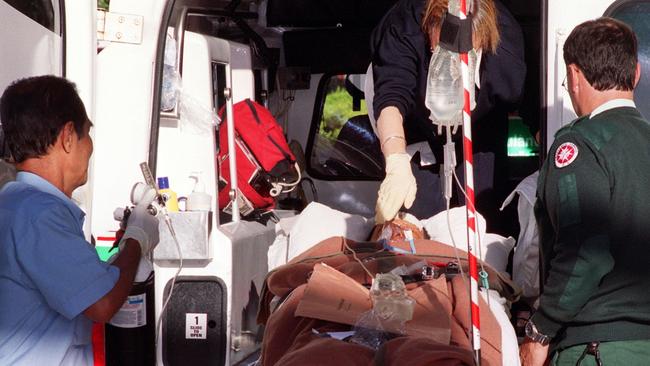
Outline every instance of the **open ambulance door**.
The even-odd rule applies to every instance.
[[[147,162],[155,177],[168,177],[171,189],[181,197],[187,197],[195,187],[191,175],[200,175],[206,192],[212,196],[211,213],[183,212],[170,214],[178,241],[178,247],[166,225],[160,225],[161,240],[154,253],[155,285],[155,309],[157,325],[157,365],[205,364],[210,365],[236,364],[258,349],[261,332],[255,321],[258,298],[267,269],[266,253],[275,236],[274,227],[246,221],[225,223],[218,219],[217,182],[218,125],[215,113],[222,107],[228,109],[239,100],[259,96],[264,87],[252,66],[251,49],[248,45],[215,37],[217,33],[205,30],[224,21],[225,3],[205,0],[134,1],[128,0],[111,0],[109,12],[127,20],[123,25],[140,27],[133,32],[141,36],[132,42],[109,42],[97,55],[95,142],[93,184],[93,231],[100,245],[111,245],[117,224],[110,215],[115,208],[127,206],[132,184],[144,180],[138,164]],[[166,301],[164,316],[159,320]]]
[[[12,82],[17,79],[36,75],[45,74],[63,75],[65,71],[64,60],[64,7],[63,0],[37,2],[33,7],[27,6],[26,2],[18,1],[0,1],[0,47],[3,51],[0,55],[0,94]],[[0,187],[15,178],[15,169],[6,162],[11,157],[4,140],[0,124]]]
[[[94,102],[95,16],[96,9],[93,2],[73,2],[66,4],[65,0],[26,1],[22,0],[0,0],[0,47],[3,51],[0,55],[0,93],[12,82],[21,78],[46,74],[63,76],[74,82],[90,116],[93,121],[95,114]],[[14,178],[15,171],[4,160],[11,158],[0,128],[0,185]],[[73,196],[90,217],[91,207],[91,197],[88,184],[74,192]],[[87,219],[84,228],[87,238],[90,238],[90,219]]]
[[[3,20],[0,24],[0,48],[6,51],[0,53],[0,64],[2,71],[0,75],[0,87],[3,91],[12,81],[21,78],[44,74],[65,75],[64,52],[65,48],[64,41],[65,27],[64,4],[63,0],[57,0],[32,2],[13,0],[0,2],[0,16]]]
[[[163,304],[170,298],[164,314],[158,345],[158,365],[208,364],[212,365],[235,364],[243,360],[258,349],[263,330],[256,323],[257,308],[263,281],[267,272],[267,251],[275,237],[274,223],[264,224],[242,220],[223,222],[219,219],[217,154],[220,148],[218,134],[221,123],[216,113],[223,108],[231,116],[233,104],[248,98],[255,99],[257,88],[251,48],[245,44],[212,36],[201,25],[207,19],[222,21],[218,16],[222,11],[209,1],[175,1],[169,10],[169,22],[161,24],[156,73],[157,87],[152,121],[149,163],[157,177],[166,176],[179,197],[187,197],[193,190],[195,181],[190,177],[198,173],[202,178],[206,191],[212,198],[210,215],[194,212],[172,213],[172,219],[180,246],[180,252],[166,229],[161,227],[161,241],[154,254],[156,277],[156,313],[160,314]],[[170,291],[175,277],[174,291]]]
[[[546,148],[550,148],[556,132],[576,118],[568,93],[561,85],[566,75],[566,67],[564,63],[562,51],[566,38],[574,27],[582,22],[602,16],[610,16],[627,23],[637,33],[638,43],[639,61],[641,65],[641,80],[635,91],[635,102],[637,107],[647,119],[650,115],[650,103],[648,103],[650,96],[650,24],[646,21],[650,15],[650,1],[638,0],[582,0],[572,1],[548,0],[546,11],[547,24],[546,35],[547,42],[545,47],[547,68],[545,97],[547,102],[546,139]]]

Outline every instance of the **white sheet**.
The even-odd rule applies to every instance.
[[[467,251],[466,206],[449,209],[449,226],[446,210],[428,219],[422,221],[424,228],[431,239],[452,246],[454,245],[454,240],[458,249]],[[507,275],[506,268],[509,254],[515,244],[514,238],[510,237],[506,238],[496,234],[486,233],[486,221],[480,213],[477,213],[478,231],[480,243],[480,258],[505,275]]]
[[[524,179],[506,199],[502,205],[501,209],[510,204],[516,195],[519,194],[518,206],[517,206],[520,229],[519,236],[513,257],[513,281],[522,288],[524,298],[536,299],[539,294],[539,237],[537,225],[534,213],[534,206],[536,199],[536,193],[538,176],[538,172],[536,172]]]
[[[487,291],[482,288],[481,294],[486,302],[489,296],[489,304],[490,308],[501,328],[502,346],[502,366],[520,366],[519,349],[518,342],[515,331],[510,320],[506,305],[506,300],[500,296],[498,292],[494,290]]]
[[[293,218],[283,219],[276,225],[276,239],[269,249],[268,258],[269,270],[284,264],[325,239],[336,236],[343,236],[354,241],[363,241],[368,239],[374,225],[374,219],[369,219],[359,215],[354,215],[335,210],[316,202],[312,202],[297,216]]]

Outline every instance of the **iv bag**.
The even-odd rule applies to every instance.
[[[464,89],[462,73],[462,63],[459,54],[446,49],[438,45],[433,51],[428,70],[425,104],[431,113],[430,118],[433,123],[438,126],[438,133],[441,133],[442,127],[454,128],[453,133],[463,122],[464,96]],[[481,51],[473,49],[468,52],[468,85],[470,97],[470,110],[475,109],[475,80],[478,80],[478,69],[480,65]],[[457,0],[448,0],[448,13],[458,17],[461,13],[461,2]],[[467,1],[467,13],[473,13],[474,1]]]
[[[434,124],[443,125],[458,125],[462,124],[462,112],[464,104],[463,86],[460,59],[458,54],[437,46],[433,53],[429,64],[425,102],[425,104],[431,113],[430,118]]]
[[[458,54],[437,46],[434,51],[429,65],[425,103],[431,113],[430,118],[432,122],[440,127],[445,126],[452,127],[462,125],[462,112],[464,108],[464,89],[462,75],[462,64]],[[482,55],[482,49],[473,49],[468,52],[468,60],[470,103],[470,110],[474,110],[476,106],[476,86],[480,86],[479,81],[479,71]]]

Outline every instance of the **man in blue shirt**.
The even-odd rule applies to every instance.
[[[84,213],[70,198],[74,189],[86,183],[89,160],[93,147],[89,131],[92,125],[73,83],[51,75],[20,80],[8,87],[0,99],[0,118],[6,141],[18,172],[15,182],[7,183],[0,191],[0,365],[92,365],[91,322],[107,322],[122,305],[130,291],[141,255],[149,254],[158,241],[158,220],[146,212],[147,202],[135,208],[129,220],[119,255],[111,265],[101,262],[93,248],[83,237]]]

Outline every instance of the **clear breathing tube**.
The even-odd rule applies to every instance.
[[[442,168],[443,186],[443,193],[446,203],[446,208],[447,224],[451,240],[453,245],[456,258],[458,260],[461,276],[465,276],[461,263],[457,245],[453,235],[453,231],[451,226],[450,211],[450,204],[454,182],[455,181],[465,198],[465,202],[470,202],[469,198],[456,174],[455,170],[457,163],[455,149],[455,145],[452,140],[452,135],[455,131],[452,132],[452,126],[444,126],[446,133],[446,137],[447,141],[443,147],[444,156],[444,160]],[[482,259],[478,262],[482,269],[479,274],[481,278],[481,285],[487,290],[489,290],[489,283],[487,277],[487,272],[484,267]],[[477,247],[480,259],[482,256],[482,246],[479,228],[479,219],[476,220],[477,240]],[[490,303],[490,297],[487,295],[487,302]],[[474,211],[478,213],[475,208]]]
[[[167,227],[175,243],[178,254],[179,260],[179,266],[177,270],[172,279],[170,290],[168,295],[164,301],[157,321],[156,328],[156,347],[158,344],[158,342],[161,331],[162,320],[164,316],[167,306],[172,296],[174,289],[175,284],[178,277],[183,268],[183,260],[181,248],[171,220],[168,213],[166,209],[164,209],[163,217]]]
[[[443,184],[443,194],[446,204],[446,211],[447,225],[449,233],[454,249],[454,253],[456,257],[461,275],[463,279],[465,276],[461,262],[457,244],[454,238],[450,217],[450,203],[452,196],[453,185],[454,183],[453,178],[455,175],[455,170],[457,163],[455,151],[455,145],[452,139],[452,126],[449,125],[444,126],[447,141],[443,147],[444,161],[441,170],[442,170]]]
[[[156,325],[156,345],[157,347],[161,328],[162,320],[164,316],[166,308],[172,296],[175,284],[178,277],[183,268],[183,260],[181,248],[169,214],[167,209],[162,201],[158,186],[151,172],[147,163],[143,161],[140,166],[146,184],[156,190],[158,201],[157,214],[162,217],[175,243],[179,259],[179,266],[172,280],[169,293],[167,297],[164,301]]]

